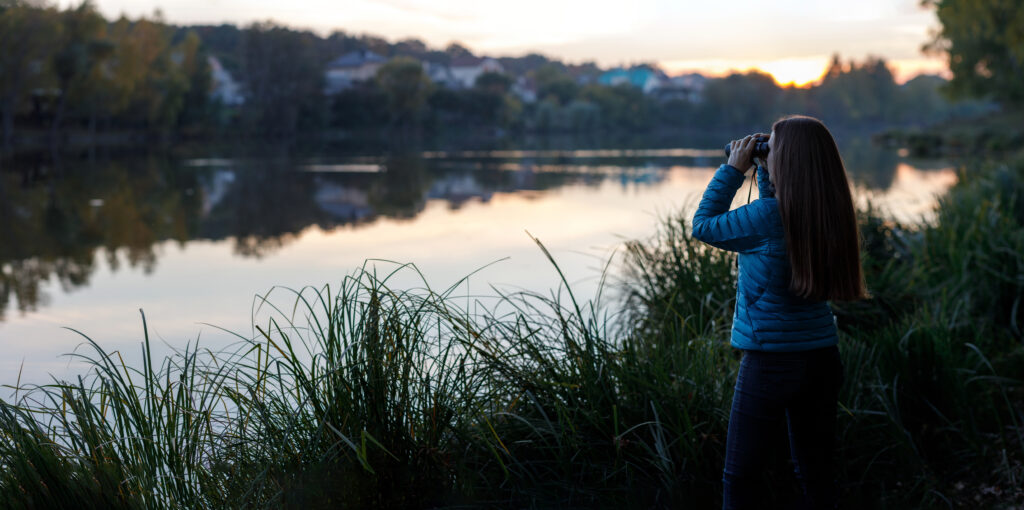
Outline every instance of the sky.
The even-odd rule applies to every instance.
[[[871,55],[887,58],[900,82],[920,72],[938,73],[947,69],[943,57],[922,55],[921,48],[938,24],[934,12],[920,7],[919,0],[796,1],[632,0],[625,1],[577,0],[287,0],[93,0],[107,18],[150,16],[159,8],[167,22],[179,24],[232,23],[242,25],[255,21],[273,20],[295,28],[311,29],[325,36],[334,30],[379,36],[391,41],[414,37],[437,49],[457,41],[476,53],[494,56],[518,56],[534,51],[572,63],[595,61],[603,67],[654,61],[671,75],[694,71],[712,75],[756,68],[771,73],[781,83],[807,84],[820,77],[834,53],[859,60]],[[62,6],[78,0],[60,0]]]

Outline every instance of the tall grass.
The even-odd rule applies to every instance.
[[[676,310],[667,313],[660,324],[636,325],[636,329],[677,328],[680,338],[649,337],[631,328],[616,332],[620,318],[632,323],[634,316],[611,317],[592,301],[582,307],[571,290],[548,297],[528,292],[502,296],[517,311],[510,316],[483,315],[480,339],[472,345],[480,352],[493,387],[505,388],[501,412],[494,417],[512,481],[509,497],[518,506],[527,504],[576,508],[620,508],[624,506],[673,506],[686,501],[701,507],[712,504],[720,471],[730,387],[727,380],[733,371],[729,349],[718,339],[700,333],[714,328],[697,321],[722,322],[709,306],[702,317],[681,317]],[[731,268],[729,257],[713,257],[706,261],[727,278]],[[629,251],[634,262],[650,262],[650,253],[635,245]],[[667,230],[664,235],[673,236],[679,231]]]
[[[133,367],[86,336],[88,371],[76,380],[18,389],[8,401],[0,401],[0,508],[417,508],[483,506],[526,508],[717,507],[725,437],[738,356],[728,345],[735,290],[735,258],[690,238],[684,217],[666,217],[656,238],[626,244],[620,284],[602,283],[598,297],[582,299],[567,284],[550,294],[530,292],[501,293],[489,304],[458,295],[460,285],[440,290],[391,286],[395,273],[417,271],[407,264],[382,275],[364,267],[333,287],[273,290],[258,300],[260,311],[251,335],[240,335],[232,348],[213,353],[194,346],[159,360],[153,357],[143,319],[142,364]],[[846,382],[840,394],[838,455],[844,508],[961,508],[1024,501],[1024,401],[1019,380],[1024,366],[1020,327],[1024,275],[1024,163],[967,173],[943,201],[936,223],[911,228],[889,222],[867,211],[860,220],[871,301],[837,305]],[[764,501],[768,508],[795,496],[784,449],[780,447]]]
[[[400,508],[438,505],[453,495],[472,494],[476,477],[459,458],[475,447],[483,410],[478,408],[490,399],[485,374],[477,368],[476,352],[463,347],[469,340],[463,311],[454,309],[447,293],[399,291],[387,287],[387,279],[364,270],[343,281],[333,296],[331,288],[294,290],[295,308],[290,312],[278,309],[255,339],[245,339],[245,355],[230,360],[234,368],[224,395],[237,411],[228,430],[232,442],[224,445],[216,469],[230,473],[232,500],[247,506]],[[262,301],[271,306],[269,296]]]
[[[0,404],[0,463],[0,499],[9,508],[171,508],[212,503],[203,489],[210,481],[205,465],[209,462],[210,446],[216,442],[215,408],[226,371],[199,367],[197,349],[187,349],[177,356],[165,358],[160,367],[155,367],[147,334],[143,341],[144,359],[141,368],[126,366],[119,353],[108,353],[86,336],[94,355],[80,355],[92,369],[74,382],[56,381],[51,384],[18,390],[14,402]]]
[[[867,302],[836,307],[845,333],[841,344],[851,377],[839,400],[850,410],[841,424],[844,465],[851,495],[861,495],[869,502],[886,501],[893,507],[984,507],[996,501],[1023,501],[1024,415],[1021,381],[1024,376],[1024,347],[1018,318],[1024,310],[1024,159],[1011,163],[991,163],[960,171],[960,180],[939,202],[935,223],[914,228],[885,222],[867,214],[862,220],[868,282],[873,298]]]

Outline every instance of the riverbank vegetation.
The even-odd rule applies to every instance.
[[[942,157],[951,156],[965,158],[997,155],[1001,157],[1010,154],[1024,146],[1024,132],[1020,127],[1024,118],[1024,107],[1013,107],[976,117],[947,121],[921,128],[892,128],[873,135],[873,140],[880,145],[895,147],[905,147],[912,155],[922,157]]]
[[[391,288],[388,275],[359,271],[335,287],[296,290],[279,310],[281,288],[263,302],[269,311],[233,349],[213,353],[196,346],[162,360],[151,357],[146,337],[142,366],[132,366],[89,339],[91,370],[77,380],[19,389],[0,405],[0,499],[10,508],[55,508],[70,502],[104,508],[335,508],[385,508],[495,505],[511,507],[709,507],[717,505],[727,419],[738,356],[728,345],[734,295],[734,257],[689,238],[686,217],[669,217],[657,238],[629,243],[623,253],[624,280],[605,282],[603,296],[574,296],[569,285],[550,295],[523,291],[469,304],[457,286],[443,290]],[[1021,318],[1024,313],[1024,159],[961,171],[961,180],[941,201],[935,223],[903,227],[863,210],[861,224],[870,301],[833,305],[839,321],[846,381],[840,394],[838,455],[844,508],[977,508],[1024,502],[1024,405]],[[784,449],[780,445],[768,500],[781,503],[796,497]]]
[[[456,129],[497,133],[628,132],[716,127],[761,129],[784,113],[801,112],[819,117],[834,126],[869,127],[928,124],[992,109],[989,100],[948,100],[940,93],[948,80],[926,74],[897,85],[888,62],[873,56],[856,62],[836,55],[819,82],[805,88],[779,85],[770,75],[756,70],[722,77],[690,76],[671,78],[654,64],[644,63],[617,70],[602,69],[593,62],[570,64],[539,54],[493,58],[484,73],[482,56],[455,42],[442,50],[413,39],[390,42],[377,37],[336,32],[327,36],[266,21],[245,26],[177,26],[166,22],[158,12],[151,17],[106,19],[88,2],[62,8],[44,2],[13,0],[0,2],[0,146],[6,154],[14,147],[42,147],[55,144],[134,144],[145,141],[258,135],[277,138],[333,132],[352,133],[397,129],[431,133]],[[476,78],[456,78],[452,69],[457,65]]]
[[[728,345],[735,291],[734,256],[707,247],[689,236],[686,216],[669,216],[656,238],[627,243],[619,260],[624,278],[605,282],[597,296],[576,296],[568,283],[553,293],[513,292],[491,299],[460,295],[460,285],[441,289],[394,287],[393,275],[360,270],[333,287],[274,290],[261,301],[263,313],[231,349],[212,352],[194,344],[174,355],[157,358],[142,322],[142,363],[134,364],[90,338],[76,356],[90,367],[78,379],[24,387],[12,380],[11,395],[0,402],[0,506],[7,508],[380,508],[491,507],[528,508],[717,507],[726,427],[739,354]],[[940,200],[934,222],[900,226],[868,209],[859,214],[869,301],[836,304],[845,381],[838,401],[838,458],[842,508],[1009,508],[1024,505],[1024,336],[1024,156],[1018,152],[962,163],[957,184]],[[71,78],[88,74],[88,64],[112,49],[89,38],[59,58],[60,113],[84,121],[91,111],[71,109]],[[797,495],[783,445],[778,445],[764,506],[781,506]],[[937,10],[945,27],[959,27],[983,3],[946,1]],[[988,58],[981,77],[1012,78],[1013,62]],[[1020,98],[983,81],[959,89],[990,92],[1008,105]],[[993,32],[948,29],[938,36],[955,39]],[[82,30],[99,25],[88,16],[70,25]],[[979,69],[970,55],[961,57],[970,73]],[[987,16],[989,23],[1010,23],[1011,16]],[[133,110],[164,118],[165,109]]]

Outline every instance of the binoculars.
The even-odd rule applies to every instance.
[[[769,152],[769,145],[767,139],[761,137],[755,144],[752,153],[752,158],[759,158],[763,159],[766,158]],[[727,157],[731,154],[731,144],[725,144],[725,153]]]

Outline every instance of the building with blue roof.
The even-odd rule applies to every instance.
[[[598,79],[598,83],[609,86],[614,86],[626,84],[640,89],[645,93],[650,93],[662,86],[666,78],[663,73],[658,70],[647,67],[635,67],[628,69],[619,67],[611,69],[601,74]]]

